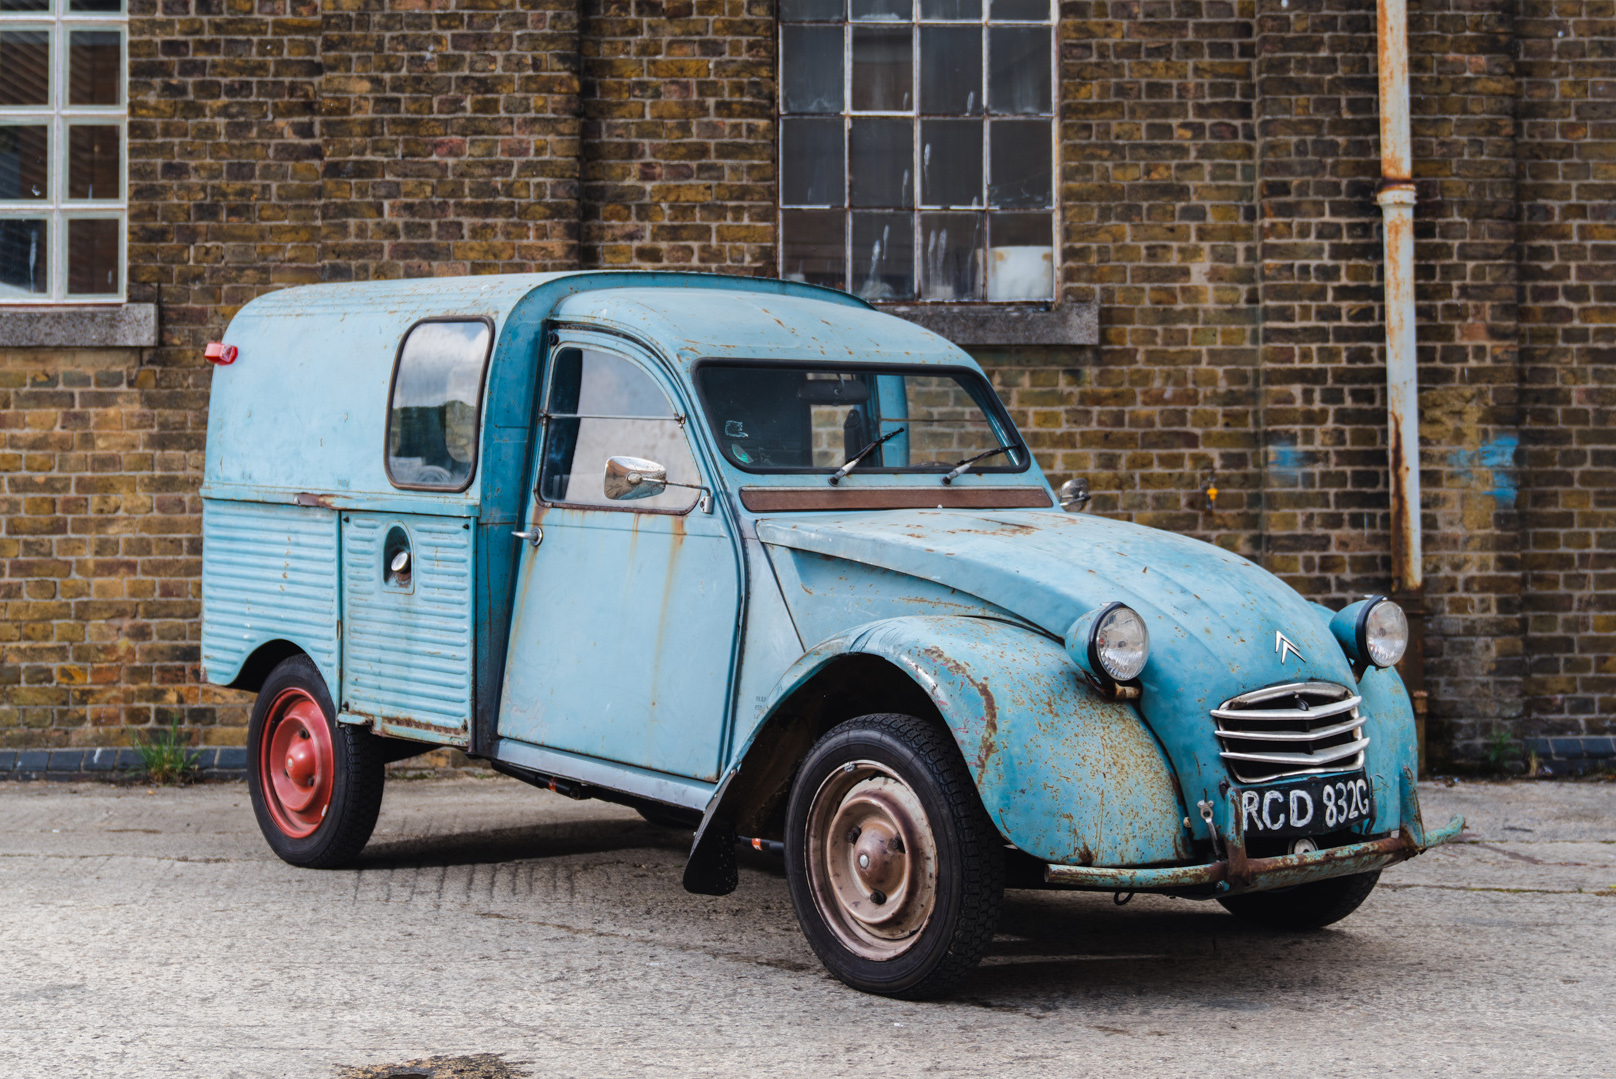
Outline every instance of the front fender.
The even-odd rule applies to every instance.
[[[734,815],[733,801],[761,786],[756,777],[771,771],[763,759],[778,753],[779,733],[769,720],[821,669],[841,655],[859,654],[883,659],[909,676],[934,704],[954,738],[990,817],[1014,846],[1046,862],[1102,866],[1138,866],[1186,860],[1192,853],[1178,786],[1161,747],[1131,705],[1102,698],[1082,678],[1060,644],[1022,626],[987,618],[906,616],[865,624],[822,642],[794,664],[771,693],[762,720],[710,803],[686,871],[686,888],[711,893],[724,874],[722,840]],[[760,746],[764,731],[778,734]]]

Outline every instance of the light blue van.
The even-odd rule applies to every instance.
[[[976,362],[946,340],[840,293],[784,282],[686,274],[614,272],[437,279],[291,288],[250,302],[216,346],[204,489],[203,664],[209,682],[258,692],[249,732],[252,803],[270,847],[291,864],[324,868],[354,861],[376,821],[387,761],[451,745],[537,787],[631,805],[655,823],[695,830],[683,886],[713,896],[735,888],[738,843],[784,852],[789,889],[805,935],[830,970],[855,988],[911,998],[944,993],[969,972],[993,935],[1005,886],[1163,893],[1219,901],[1237,915],[1270,925],[1309,929],[1344,918],[1366,898],[1382,868],[1454,836],[1462,822],[1427,832],[1419,816],[1411,704],[1395,671],[1408,627],[1396,605],[1375,596],[1331,613],[1240,556],[1175,535],[1082,514],[1083,489],[1052,490]]]

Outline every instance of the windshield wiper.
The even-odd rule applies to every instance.
[[[1000,446],[982,452],[958,462],[953,469],[942,477],[942,483],[946,485],[951,484],[954,479],[968,471],[976,462],[995,455],[1015,452],[1016,446]]]
[[[863,458],[876,449],[905,431],[905,427],[898,427],[889,433],[865,446],[849,459],[835,472],[828,478],[831,485],[838,485],[840,480],[851,472]]]

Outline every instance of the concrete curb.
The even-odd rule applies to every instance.
[[[1616,766],[1616,736],[1567,736],[1559,737],[1528,738],[1524,741],[1526,752],[1536,754],[1540,762],[1550,767],[1557,774],[1577,774],[1609,770]]]
[[[95,781],[127,780],[136,777],[143,769],[140,754],[134,748],[90,747],[89,748],[0,750],[0,780]],[[205,747],[191,752],[195,753],[195,775],[202,779],[245,779],[247,768],[247,750],[243,747]]]

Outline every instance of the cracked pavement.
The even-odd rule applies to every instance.
[[[687,895],[678,884],[688,839],[607,803],[570,801],[502,778],[391,781],[377,831],[357,871],[304,871],[279,863],[260,839],[242,783],[163,789],[0,783],[0,1037],[6,1046],[0,1076],[269,1077],[412,1074],[884,1076],[1010,1074],[1081,1076],[1610,1075],[1616,1034],[1616,785],[1592,782],[1424,784],[1426,820],[1466,814],[1463,842],[1388,870],[1363,909],[1335,928],[1310,934],[1250,930],[1214,905],[1142,895],[1118,908],[1110,896],[1012,890],[990,957],[954,1000],[904,1003],[856,994],[825,974],[798,931],[777,861],[746,852],[738,892],[720,899]],[[424,1070],[400,1062],[459,1057],[471,1063]]]

